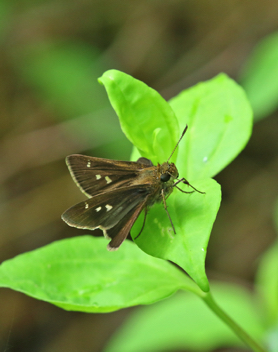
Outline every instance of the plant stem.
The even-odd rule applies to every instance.
[[[213,298],[210,292],[209,292],[201,297],[204,301],[209,307],[225,324],[229,326],[242,341],[256,352],[268,352],[261,346],[252,338],[233,320],[219,307]]]

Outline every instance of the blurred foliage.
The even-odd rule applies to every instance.
[[[12,17],[12,10],[13,4],[10,2],[2,0],[1,2],[0,0],[0,43],[3,44],[3,43],[1,42],[5,40],[6,30],[10,21]]]
[[[242,343],[235,334],[204,305],[199,298],[189,293],[180,293],[162,302],[157,303],[150,307],[141,307],[133,314],[129,318],[121,328],[116,333],[107,344],[105,351],[108,352],[120,351],[125,352],[139,352],[143,351],[150,352],[172,351],[173,350],[210,351],[225,346],[244,347]],[[254,299],[251,294],[239,286],[226,284],[212,283],[212,291],[216,300],[224,310],[253,336],[260,340],[263,335],[263,326],[260,320],[259,312],[254,309]]]
[[[278,33],[274,33],[265,38],[260,42],[258,43],[250,57],[249,57],[241,74],[241,83],[246,92],[254,111],[255,119],[257,121],[268,116],[277,109],[278,105]]]
[[[265,252],[260,260],[260,264],[258,272],[256,278],[256,283],[260,294],[263,301],[263,307],[265,318],[265,322],[267,326],[272,328],[278,324],[278,269],[278,242],[277,238],[273,245]],[[276,230],[278,234],[278,199],[277,201],[274,214],[274,221],[276,226]],[[278,342],[278,335],[277,340]]]
[[[100,90],[97,79],[102,73],[105,66],[99,60],[100,54],[93,47],[81,42],[67,42],[63,41],[55,42],[46,42],[42,41],[32,46],[26,46],[21,52],[21,56],[15,55],[14,57],[15,65],[25,82],[30,85],[42,100],[52,105],[53,109],[62,114],[64,118],[69,118],[91,113],[97,110],[102,109],[108,106],[107,98],[102,90]],[[85,127],[90,128],[90,126]]]

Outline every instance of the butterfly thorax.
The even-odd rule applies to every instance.
[[[149,192],[151,196],[149,197],[148,206],[152,205],[163,200],[162,192],[166,198],[170,195],[173,189],[173,185],[178,176],[178,171],[174,163],[165,162],[165,163],[154,166],[148,167],[142,170],[141,171],[137,181],[144,184],[149,184],[150,191]]]

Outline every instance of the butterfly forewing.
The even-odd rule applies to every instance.
[[[148,167],[148,166],[140,163],[120,161],[114,161],[107,159],[97,158],[75,154],[67,157],[66,161],[71,174],[76,183],[83,193],[90,197],[106,192],[109,192],[115,189],[127,187],[132,185],[132,182],[136,177],[141,169]]]

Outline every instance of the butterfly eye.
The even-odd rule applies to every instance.
[[[170,174],[166,173],[162,174],[161,173],[160,179],[162,182],[166,182],[169,181],[170,177],[171,177]]]

